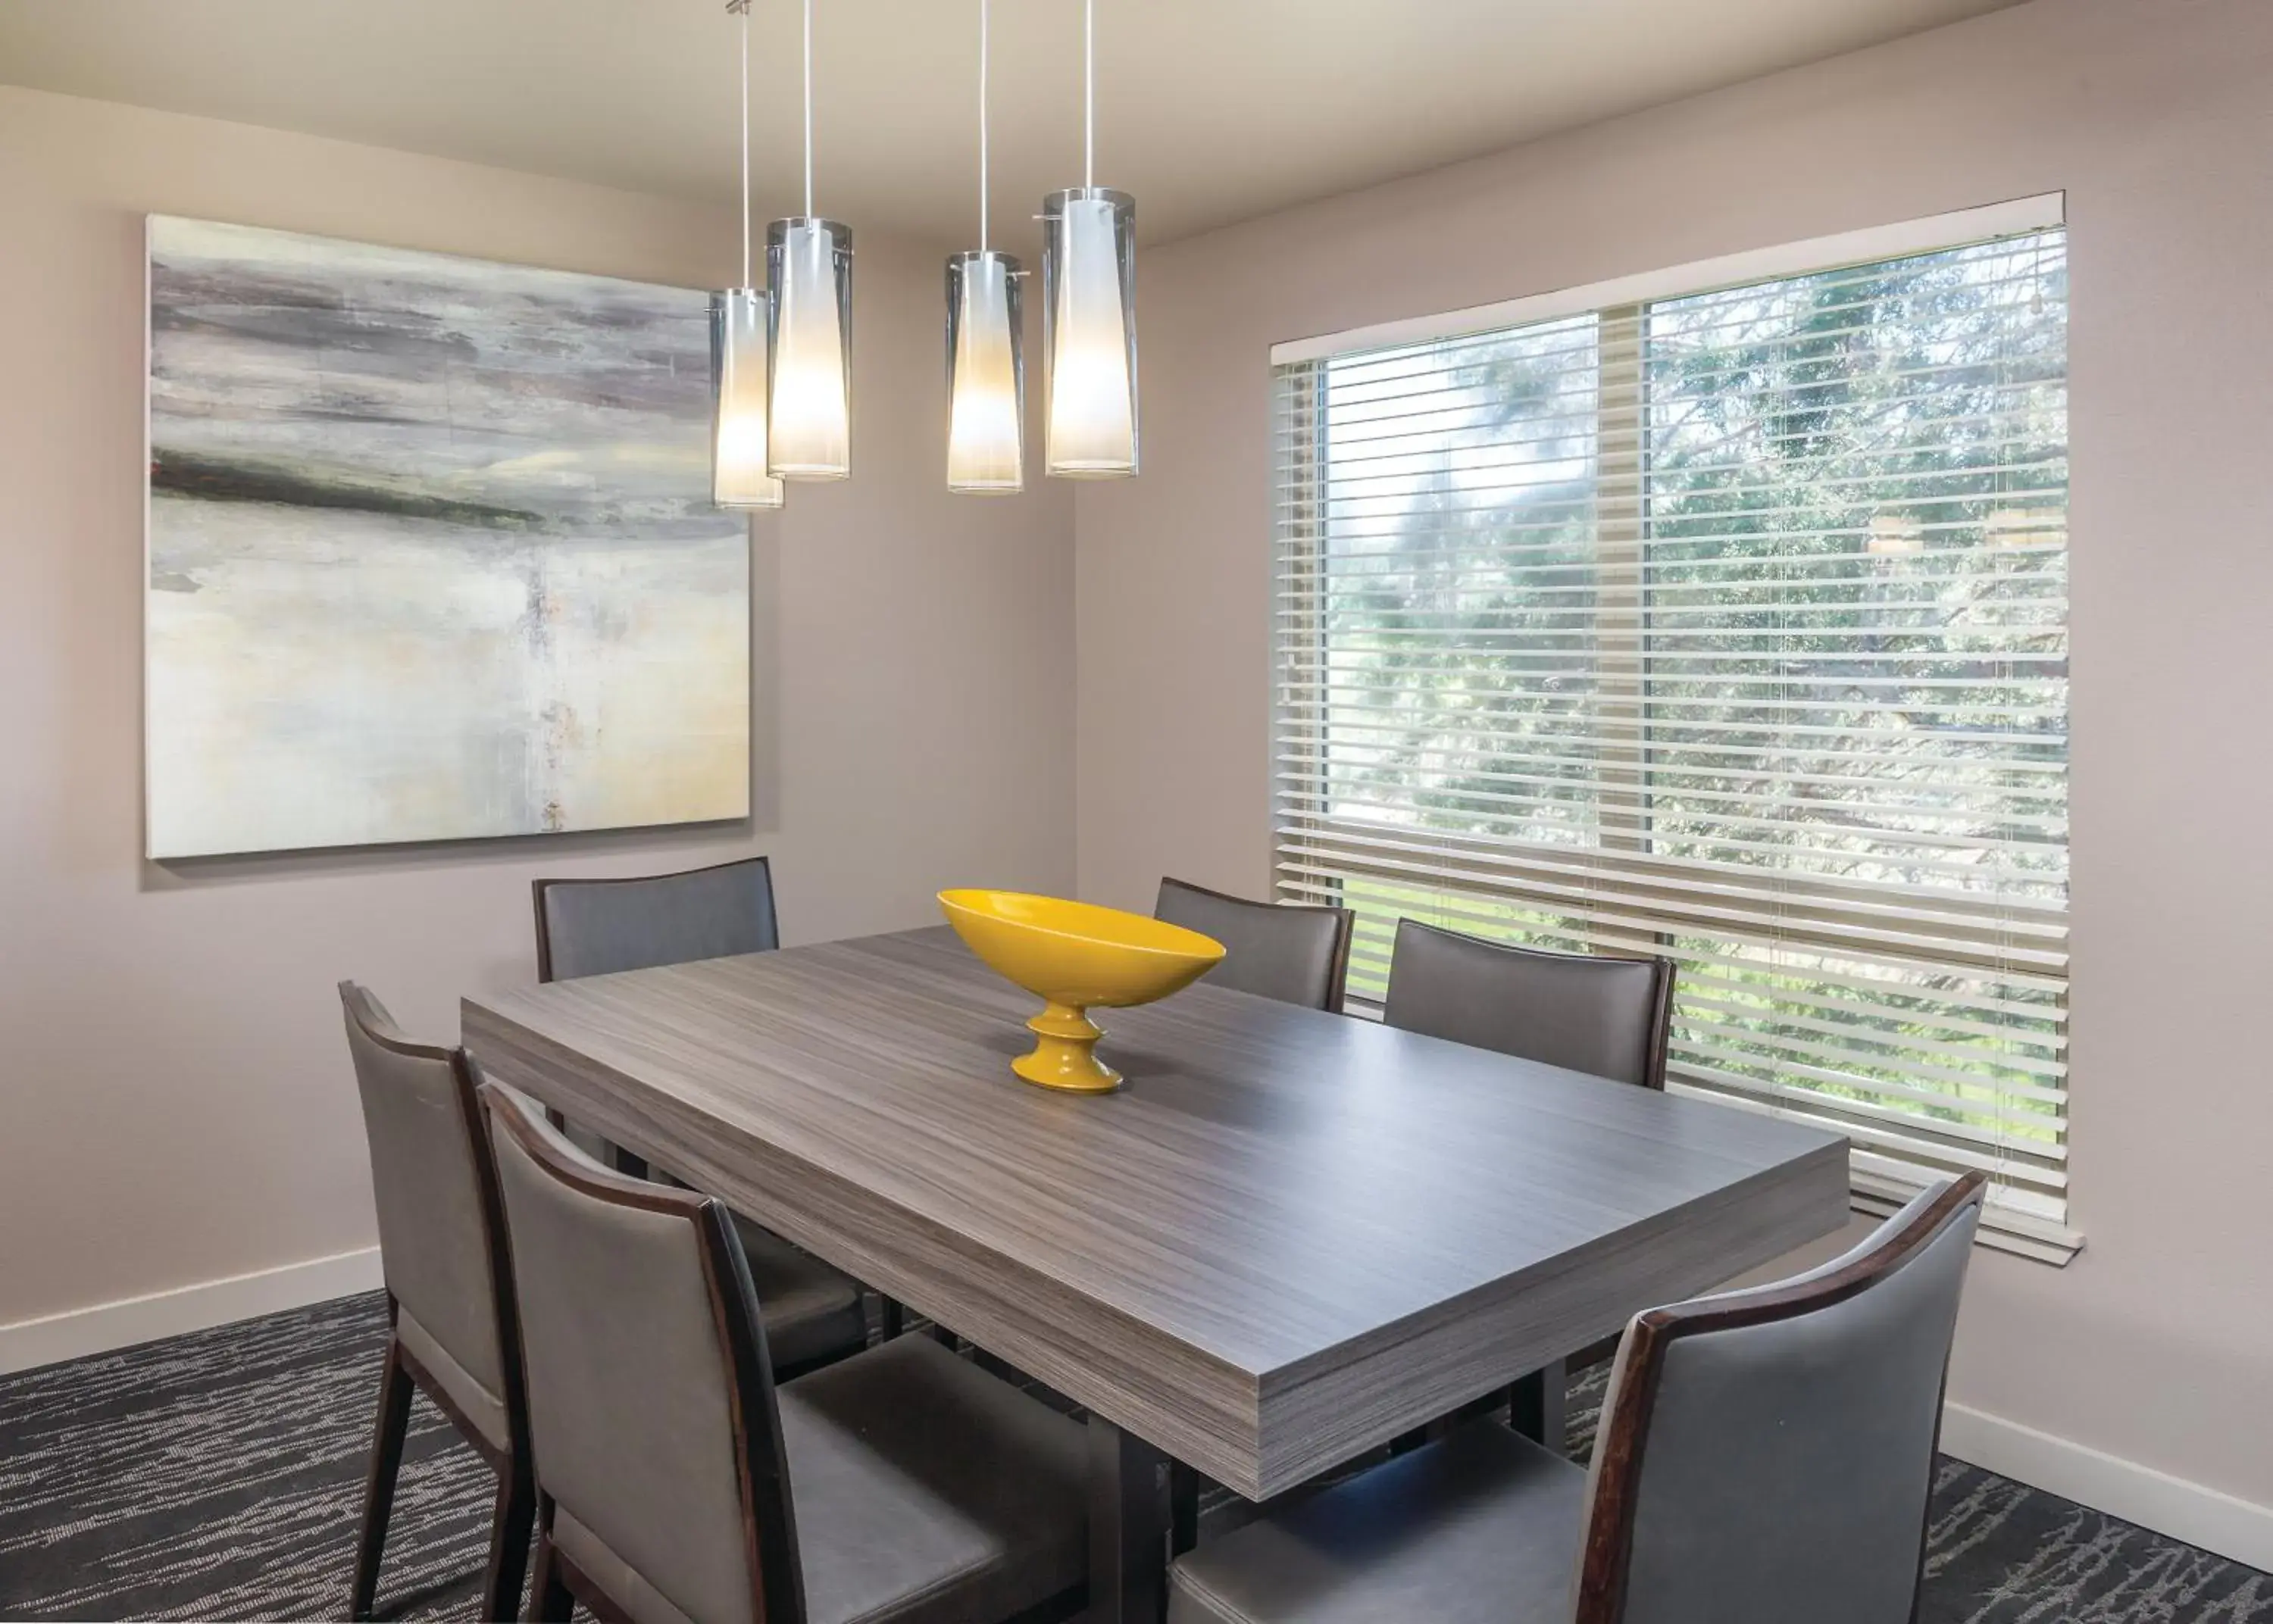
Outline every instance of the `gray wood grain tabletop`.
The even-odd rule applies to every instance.
[[[1036,1000],[987,972],[944,927],[563,983],[464,1000],[464,1040],[484,1068],[899,1298],[1247,1496],[1273,1494],[1620,1327],[1635,1311],[1705,1289],[1842,1225],[1849,1210],[1846,1141],[1812,1128],[1206,986],[1139,1009],[1100,1012],[1105,1056],[1129,1077],[1121,1093],[1082,1098],[1037,1089],[1009,1073]]]

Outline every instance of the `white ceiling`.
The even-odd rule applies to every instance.
[[[1143,235],[1159,241],[1499,148],[1519,141],[2000,7],[1996,0],[1098,0],[1098,182],[1135,191]],[[260,124],[645,191],[726,200],[735,190],[736,29],[721,0],[7,0],[0,5],[0,82]],[[815,6],[817,211],[853,223],[956,242],[975,236],[977,0],[819,0]],[[1080,0],[994,0],[995,210],[1021,228],[1044,191],[1080,181]],[[795,0],[753,0],[753,116],[760,218],[797,209],[798,8]]]

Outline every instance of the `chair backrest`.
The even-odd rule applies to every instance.
[[[776,949],[779,941],[769,864],[762,857],[665,875],[598,879],[539,879],[533,885],[540,981],[567,979]]]
[[[484,1090],[515,1274],[537,1484],[555,1548],[634,1618],[682,1615],[701,1624],[799,1624],[804,1604],[770,1367],[748,1269],[726,1209],[713,1198],[614,1174],[582,1154],[518,1096],[487,1083]]]
[[[1640,1086],[1663,1088],[1675,968],[1669,960],[1554,953],[1494,942],[1405,919],[1398,926],[1383,1019],[1392,1026]]]
[[[492,1444],[507,1448],[521,1413],[520,1374],[512,1307],[512,1283],[495,1181],[476,1095],[476,1073],[465,1051],[409,1042],[375,995],[350,981],[338,986],[366,1132],[386,1283],[396,1306],[398,1329],[425,1364],[440,1355],[458,1366],[476,1389],[467,1417]],[[452,1391],[464,1397],[466,1386],[437,1371]]]
[[[1626,1332],[1603,1405],[1575,1605],[1576,1624],[1908,1624],[1915,1618],[1947,1367],[1962,1287],[1985,1189],[1977,1172],[1924,1193],[1849,1254],[1781,1283],[1711,1297],[1639,1315]]]
[[[1329,1010],[1339,1009],[1354,917],[1349,909],[1330,906],[1271,903],[1232,896],[1166,877],[1160,883],[1154,917],[1213,938],[1227,948],[1225,959],[1207,976],[1207,984],[1302,1006]]]

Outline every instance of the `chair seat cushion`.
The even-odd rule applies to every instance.
[[[1443,1440],[1294,1504],[1182,1557],[1172,1568],[1168,1624],[1377,1624],[1391,1620],[1429,1620],[1431,1624],[1559,1624],[1569,1618],[1585,1503],[1585,1471],[1495,1424],[1476,1422]]]
[[[1085,1448],[1083,1426],[922,1336],[903,1336],[781,1387],[778,1400],[810,1624],[926,1624],[1010,1616],[1083,1583],[1086,1573]]]
[[[750,1220],[736,1215],[735,1224],[748,1264],[760,1307],[771,1359],[777,1369],[794,1369],[817,1359],[858,1350],[866,1343],[866,1328],[860,1288],[855,1281]]]

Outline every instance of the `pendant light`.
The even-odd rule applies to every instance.
[[[768,296],[753,282],[749,173],[748,93],[748,0],[728,0],[727,10],[740,18],[742,270],[740,285],[711,296],[711,338],[714,411],[712,462],[714,505],[728,508],[779,508],[784,497],[781,482],[769,475],[767,410]]]
[[[1062,477],[1126,477],[1137,472],[1137,407],[1133,295],[1133,197],[1094,185],[1094,0],[1084,0],[1084,184],[1050,194],[1044,201],[1044,325],[1047,473]]]
[[[844,224],[813,216],[812,64],[812,0],[804,0],[805,213],[770,223],[766,238],[770,305],[769,466],[775,476],[791,480],[835,480],[849,476],[851,276],[851,232]]]
[[[989,249],[987,133],[988,0],[979,0],[979,249],[950,256],[946,266],[948,311],[946,334],[949,397],[947,480],[949,490],[970,493],[1010,493],[1024,489],[1023,368],[1018,260]]]

